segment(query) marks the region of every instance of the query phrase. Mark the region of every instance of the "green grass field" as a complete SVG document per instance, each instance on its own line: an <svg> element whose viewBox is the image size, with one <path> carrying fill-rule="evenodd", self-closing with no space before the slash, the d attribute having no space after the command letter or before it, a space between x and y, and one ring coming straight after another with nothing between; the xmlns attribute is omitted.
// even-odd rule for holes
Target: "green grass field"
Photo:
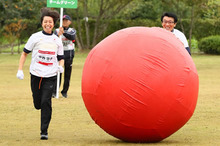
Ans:
<svg viewBox="0 0 220 146"><path fill-rule="evenodd" d="M3 146L31 146L46 145L51 146L88 145L145 145L149 146L154 145L169 145L173 146L180 145L216 146L220 145L220 91L220 56L198 55L192 55L198 71L200 84L197 106L193 116L181 129L169 137L158 143L142 144L127 143L119 140L109 135L96 125L89 115L84 105L81 95L81 79L83 66L88 52L77 52L74 59L73 70L71 81L71 86L69 90L69 96L67 99L61 98L57 99L53 99L53 113L51 123L49 129L49 140L45 141L40 141L40 112L34 109L33 104L30 86L29 66L31 56L29 55L24 67L25 80L18 80L16 76L20 55L0 54L0 126L0 145Z"/></svg>

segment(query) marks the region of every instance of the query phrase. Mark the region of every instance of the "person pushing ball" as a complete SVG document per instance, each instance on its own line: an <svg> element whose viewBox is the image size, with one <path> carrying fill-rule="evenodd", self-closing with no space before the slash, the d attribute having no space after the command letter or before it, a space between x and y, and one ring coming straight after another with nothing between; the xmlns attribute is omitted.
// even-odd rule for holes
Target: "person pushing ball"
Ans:
<svg viewBox="0 0 220 146"><path fill-rule="evenodd" d="M186 38L184 34L180 31L176 29L174 29L176 25L178 20L177 16L174 13L166 12L161 16L162 27L168 31L172 32L184 45L185 49L187 50L190 55L191 55L191 52Z"/></svg>

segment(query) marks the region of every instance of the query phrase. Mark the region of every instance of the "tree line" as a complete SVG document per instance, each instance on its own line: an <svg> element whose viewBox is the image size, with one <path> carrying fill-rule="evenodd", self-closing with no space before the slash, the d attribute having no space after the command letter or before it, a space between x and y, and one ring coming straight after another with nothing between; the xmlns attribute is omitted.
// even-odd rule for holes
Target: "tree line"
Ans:
<svg viewBox="0 0 220 146"><path fill-rule="evenodd" d="M64 9L64 14L67 14L71 16L73 20L72 26L77 30L77 47L80 49L91 49L101 40L111 33L123 27L144 25L149 27L154 26L161 26L160 18L163 12L173 12L177 14L179 20L177 26L180 30L184 32L189 41L189 45L191 45L191 39L198 33L197 26L199 21L212 22L214 27L216 27L212 34L220 34L219 29L216 25L220 23L218 20L220 17L220 5L219 0L78 0L78 9ZM46 0L0 0L0 32L1 40L6 40L7 43L11 45L13 52L13 47L15 43L20 44L26 40L33 33L41 29L40 20L40 10L42 7L46 7ZM211 35L208 31L204 36ZM59 8L55 10L59 12ZM59 27L58 23L55 27Z"/></svg>

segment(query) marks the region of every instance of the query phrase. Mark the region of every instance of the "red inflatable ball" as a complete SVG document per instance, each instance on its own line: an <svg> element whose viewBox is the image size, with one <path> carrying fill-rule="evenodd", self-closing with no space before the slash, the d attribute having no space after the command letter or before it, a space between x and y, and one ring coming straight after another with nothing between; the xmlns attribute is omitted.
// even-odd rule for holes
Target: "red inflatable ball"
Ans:
<svg viewBox="0 0 220 146"><path fill-rule="evenodd" d="M136 27L132 27L117 31L103 40L92 49L87 58L84 65L82 77L82 96L86 107L91 117L104 131L113 136L124 141L131 142L158 142L168 137L182 127L191 117L195 109L198 96L198 88L199 84L197 71L193 61L182 43L172 33L160 28Z"/></svg>

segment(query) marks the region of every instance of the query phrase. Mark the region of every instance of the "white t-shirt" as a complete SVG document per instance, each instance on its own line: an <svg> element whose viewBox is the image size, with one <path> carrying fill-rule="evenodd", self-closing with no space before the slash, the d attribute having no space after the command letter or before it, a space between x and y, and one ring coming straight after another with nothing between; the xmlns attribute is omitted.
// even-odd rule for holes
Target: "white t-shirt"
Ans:
<svg viewBox="0 0 220 146"><path fill-rule="evenodd" d="M185 48L189 47L188 42L184 34L180 31L176 29L175 28L172 32L179 40L180 38L180 41L184 44Z"/></svg>
<svg viewBox="0 0 220 146"><path fill-rule="evenodd" d="M32 34L25 46L25 49L29 50L27 51L32 51L32 58L30 68L30 73L36 76L41 77L51 77L57 75L58 65L57 55L63 55L63 46L61 41L57 36L53 34L51 35L46 35L42 31Z"/></svg>

